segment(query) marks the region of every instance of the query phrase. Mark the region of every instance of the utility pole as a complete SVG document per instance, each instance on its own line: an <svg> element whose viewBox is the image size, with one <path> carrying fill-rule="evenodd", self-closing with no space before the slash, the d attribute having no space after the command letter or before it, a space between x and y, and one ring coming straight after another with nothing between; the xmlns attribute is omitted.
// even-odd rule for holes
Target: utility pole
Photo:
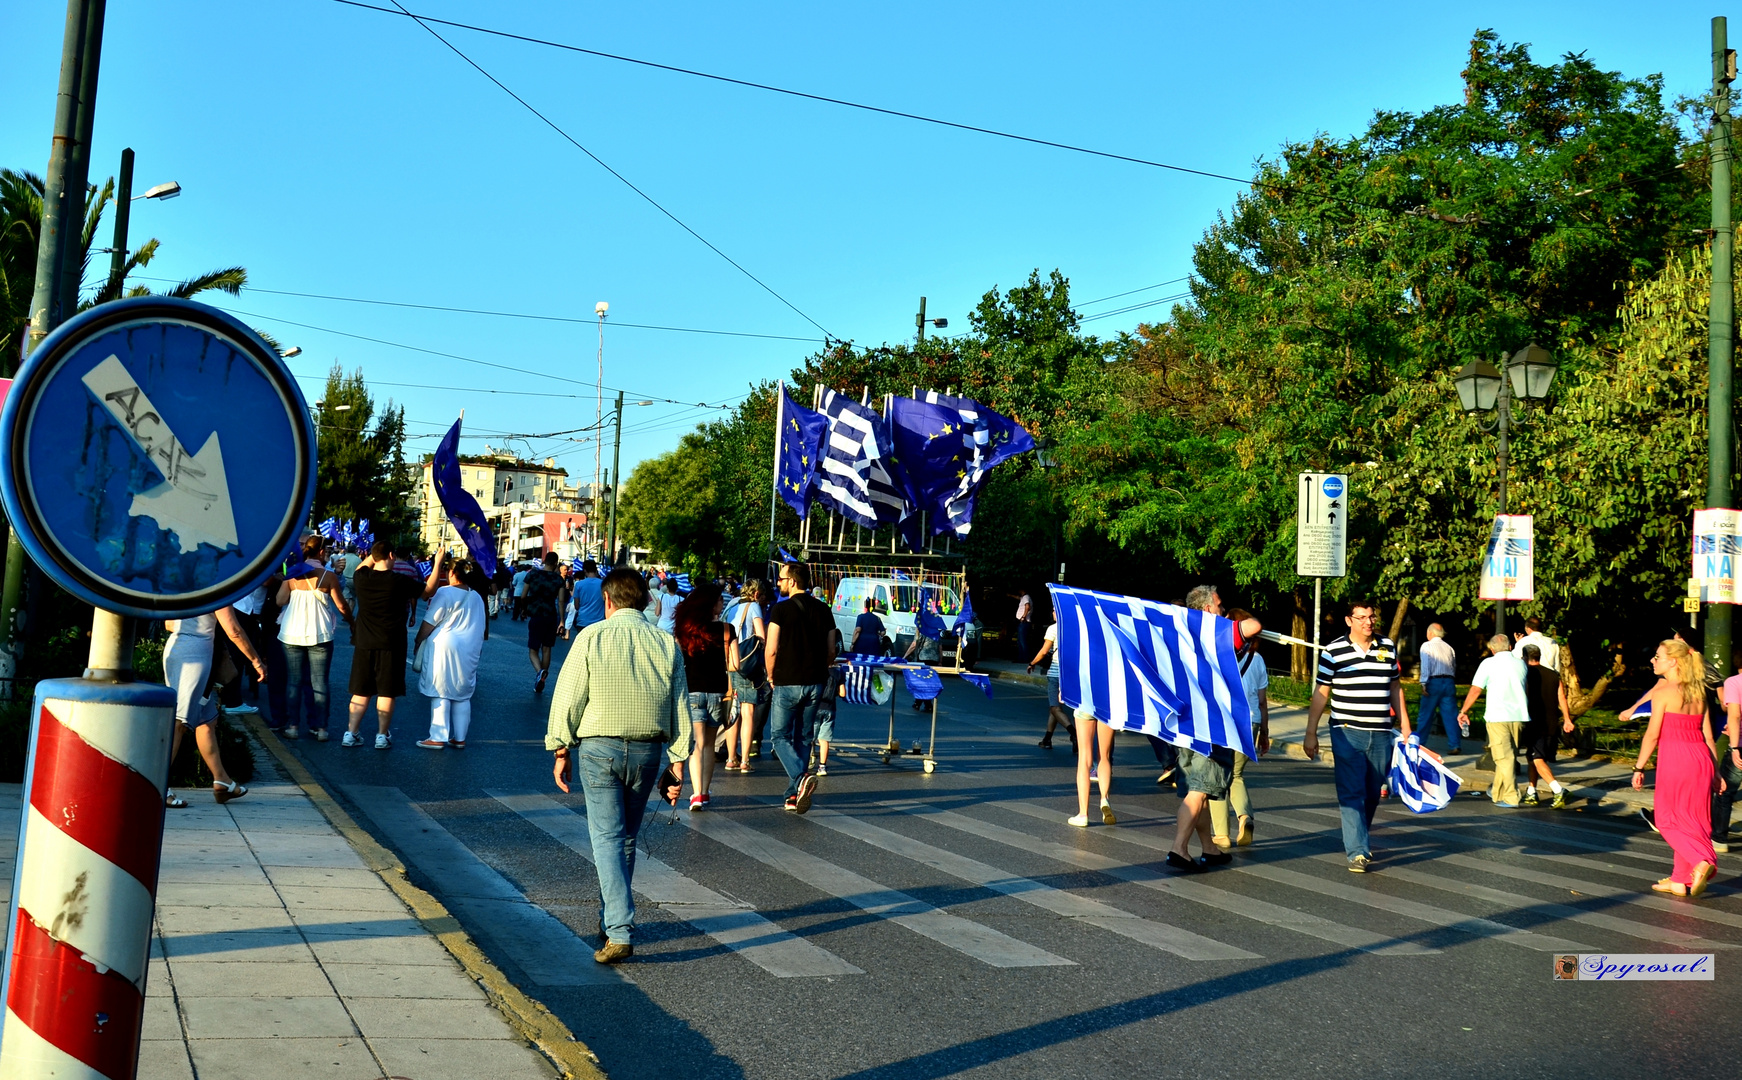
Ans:
<svg viewBox="0 0 1742 1080"><path fill-rule="evenodd" d="M75 187L72 156L82 119L86 139L91 132L95 90L106 0L68 0L61 66L50 155L45 174L36 271L25 346L28 355L77 306L76 290L70 301L63 291L64 267L70 253L77 252L82 229L84 182L80 177ZM19 648L17 638L27 555L13 530L8 532L3 583L0 587L0 695L11 698Z"/></svg>
<svg viewBox="0 0 1742 1080"><path fill-rule="evenodd" d="M1509 469L1509 430L1511 418L1510 354L1502 354L1499 365L1501 376L1497 399L1497 423L1498 443L1497 456L1498 474L1498 515L1504 517L1508 512L1507 482ZM1502 598L1496 601L1495 634L1503 636L1506 632L1506 601L1502 589Z"/></svg>
<svg viewBox="0 0 1742 1080"><path fill-rule="evenodd" d="M916 343L922 345L925 337L926 317L927 297L921 296L919 304L919 309L916 317L917 333Z"/></svg>
<svg viewBox="0 0 1742 1080"><path fill-rule="evenodd" d="M1733 430L1732 397L1733 355L1733 263L1730 86L1736 75L1736 54L1727 47L1727 21L1723 16L1712 18L1712 63L1714 108L1710 152L1711 167L1712 259L1709 310L1708 379L1708 482L1706 502L1707 508L1732 508ZM1706 609L1705 659L1710 668L1721 673L1731 671L1732 605L1712 602Z"/></svg>
<svg viewBox="0 0 1742 1080"><path fill-rule="evenodd" d="M62 245L60 268L62 279L59 295L62 322L77 313L84 266L83 229L89 180L90 153L106 5L106 0L88 0L79 72L79 97L74 116L73 138L68 148L65 196L67 229Z"/></svg>
<svg viewBox="0 0 1742 1080"><path fill-rule="evenodd" d="M620 448L624 399L624 392L620 390L617 395L615 406L615 427L611 476L611 496L609 516L609 547L604 561L614 562L617 549L617 511L619 487Z"/></svg>
<svg viewBox="0 0 1742 1080"><path fill-rule="evenodd" d="M127 249L133 168L135 155L130 147L122 151L121 162L117 186L113 245L111 249L111 264L109 281L104 293L117 299L121 296L128 253Z"/></svg>

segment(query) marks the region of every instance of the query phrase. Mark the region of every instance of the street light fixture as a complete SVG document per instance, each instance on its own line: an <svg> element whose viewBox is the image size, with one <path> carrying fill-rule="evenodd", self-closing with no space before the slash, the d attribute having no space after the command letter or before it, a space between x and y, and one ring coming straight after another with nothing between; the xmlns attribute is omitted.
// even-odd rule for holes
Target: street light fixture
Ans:
<svg viewBox="0 0 1742 1080"><path fill-rule="evenodd" d="M178 182L171 181L167 183L156 185L140 195L131 197L130 201L136 201L140 199L150 199L165 200L177 197L182 193L182 189Z"/></svg>
<svg viewBox="0 0 1742 1080"><path fill-rule="evenodd" d="M280 355L282 359L289 359L300 355L303 350L298 346L293 346L288 349L281 352Z"/></svg>
<svg viewBox="0 0 1742 1080"><path fill-rule="evenodd" d="M1557 369L1552 353L1532 342L1509 357L1502 356L1505 374L1485 360L1470 361L1453 377L1462 409L1467 414L1477 415L1493 410L1496 414L1492 428L1498 435L1498 515L1507 514L1507 484L1512 396L1536 401L1546 398ZM1496 601L1496 633L1505 634L1505 601Z"/></svg>

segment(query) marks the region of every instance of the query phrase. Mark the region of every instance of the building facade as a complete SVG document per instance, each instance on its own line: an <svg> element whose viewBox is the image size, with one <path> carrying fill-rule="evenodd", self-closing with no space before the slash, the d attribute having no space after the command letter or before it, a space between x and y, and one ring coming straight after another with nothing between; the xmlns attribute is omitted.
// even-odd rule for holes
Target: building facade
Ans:
<svg viewBox="0 0 1742 1080"><path fill-rule="evenodd" d="M539 463L520 459L515 454L486 447L485 454L462 456L459 463L460 479L482 508L496 537L498 558L515 560L541 558L546 551L554 550L566 560L587 551L593 498L589 485L570 485L567 472L550 457ZM419 537L426 552L457 540L435 493L432 459L422 462L422 476L412 500L420 524Z"/></svg>

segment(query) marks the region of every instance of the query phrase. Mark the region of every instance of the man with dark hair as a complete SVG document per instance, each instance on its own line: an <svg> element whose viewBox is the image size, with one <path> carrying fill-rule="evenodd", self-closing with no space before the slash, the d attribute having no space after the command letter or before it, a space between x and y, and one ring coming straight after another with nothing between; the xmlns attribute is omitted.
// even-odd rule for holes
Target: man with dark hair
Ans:
<svg viewBox="0 0 1742 1080"><path fill-rule="evenodd" d="M828 607L808 593L812 582L808 565L794 562L781 566L777 586L785 599L775 605L767 618L766 662L773 688L770 712L770 733L774 750L789 778L784 807L788 812L807 813L817 783L809 764L821 704L829 684L829 671L837 651L839 635Z"/></svg>
<svg viewBox="0 0 1742 1080"><path fill-rule="evenodd" d="M573 583L568 611L569 616L564 633L573 635L591 625L603 621L606 617L598 565L593 559L583 561L581 577Z"/></svg>
<svg viewBox="0 0 1742 1080"><path fill-rule="evenodd" d="M612 965L630 957L635 910L632 893L637 836L649 797L657 785L663 797L674 803L682 788L683 764L691 752L692 728L683 653L674 636L661 633L641 617L649 593L643 580L632 570L620 567L604 578L601 594L607 617L580 632L566 658L554 690L544 745L554 754L555 785L566 794L578 761L601 900L602 947L594 953L595 962Z"/></svg>
<svg viewBox="0 0 1742 1080"><path fill-rule="evenodd" d="M1539 647L1533 643L1520 648L1526 665L1525 690L1528 719L1522 733L1529 771L1521 806L1538 806L1537 777L1545 781L1552 795L1552 808L1559 809L1565 806L1565 792L1551 770L1562 734L1575 731L1566 689L1557 672L1548 666Z"/></svg>
<svg viewBox="0 0 1742 1080"><path fill-rule="evenodd" d="M348 729L342 738L342 747L361 746L360 726L370 697L375 697L378 731L373 745L380 751L391 747L390 725L397 698L405 695L408 606L424 594L434 592L421 581L393 571L395 553L390 542L384 540L374 543L368 559L360 563L353 576L352 587L356 598L355 643L349 680L350 698Z"/></svg>
<svg viewBox="0 0 1742 1080"><path fill-rule="evenodd" d="M1374 634L1378 614L1372 601L1362 599L1349 603L1348 633L1330 642L1319 655L1318 684L1311 701L1302 745L1308 760L1318 760L1318 724L1328 706L1331 712L1330 733L1344 845L1350 872L1367 873L1373 858L1368 833L1389 771L1392 754L1394 718L1401 726L1401 734L1406 737L1411 733L1401 685L1401 670L1394 642Z"/></svg>
<svg viewBox="0 0 1742 1080"><path fill-rule="evenodd" d="M523 584L523 601L528 627L528 647L530 660L535 670L534 694L542 693L547 677L562 611L561 596L564 584L557 570L559 559L555 552L549 552L544 556L543 565L528 572Z"/></svg>

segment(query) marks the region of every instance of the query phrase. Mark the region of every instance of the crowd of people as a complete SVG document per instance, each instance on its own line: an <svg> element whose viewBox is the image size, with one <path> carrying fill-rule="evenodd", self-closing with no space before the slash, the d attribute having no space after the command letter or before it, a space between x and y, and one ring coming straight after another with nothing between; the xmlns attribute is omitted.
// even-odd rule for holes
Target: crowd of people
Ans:
<svg viewBox="0 0 1742 1080"><path fill-rule="evenodd" d="M637 828L654 793L676 805L688 781L690 812L709 809L716 772L753 773L766 736L786 777L785 811L807 813L826 770L844 653L891 653L887 629L870 599L856 616L849 650L805 563L782 564L773 589L764 580L679 582L678 575L560 564L557 556L488 577L471 561L439 553L425 574L379 541L366 553L344 551L311 534L292 564L231 608L168 625L165 678L177 691L177 743L191 730L220 803L248 793L225 772L211 725L218 713L257 711L240 698L251 671L271 703L267 724L283 738L328 740L328 674L340 623L349 627L353 649L346 748L365 745L361 726L372 698L376 709L375 749L390 749L395 705L406 693L408 663L431 706L429 731L417 746L436 751L465 749L484 640L501 608L525 623L534 697L546 691L558 638L573 641L555 680L545 742L558 788L579 776L602 890L601 964L632 956L632 882ZM1318 758L1320 723L1327 723L1344 850L1350 872L1366 873L1375 861L1369 830L1386 790L1394 742L1443 732L1448 753L1460 754L1478 701L1495 772L1485 795L1496 807L1565 806L1567 792L1552 770L1561 737L1575 728L1557 646L1532 617L1521 635L1492 637L1461 705L1456 701L1457 655L1436 623L1420 649L1420 725L1412 729L1397 643L1377 632L1375 606L1357 600L1345 616L1347 631L1321 649L1301 746L1308 759ZM1638 789L1656 756L1655 807L1644 815L1675 852L1673 870L1654 890L1698 898L1713 878L1742 772L1742 660L1717 697L1729 727L1729 752L1718 758L1702 657L1678 637L1662 643L1651 661L1658 680L1634 707L1650 717L1631 782ZM1180 798L1166 868L1187 875L1225 865L1256 836L1256 814L1244 777L1251 760L1237 748L1215 747L1208 754L1150 737L1163 782ZM1048 622L1027 668L1047 667L1048 715L1041 748L1063 727L1076 751L1076 827L1117 823L1112 801L1114 727L1061 701L1058 625L1025 593L1016 610L1025 653L1034 623ZM1207 585L1192 589L1181 605L1229 619L1257 756L1270 751L1269 673L1258 649L1260 623ZM929 656L918 634L906 656ZM1520 753L1527 759L1522 790L1514 767ZM187 805L171 790L166 805Z"/></svg>

